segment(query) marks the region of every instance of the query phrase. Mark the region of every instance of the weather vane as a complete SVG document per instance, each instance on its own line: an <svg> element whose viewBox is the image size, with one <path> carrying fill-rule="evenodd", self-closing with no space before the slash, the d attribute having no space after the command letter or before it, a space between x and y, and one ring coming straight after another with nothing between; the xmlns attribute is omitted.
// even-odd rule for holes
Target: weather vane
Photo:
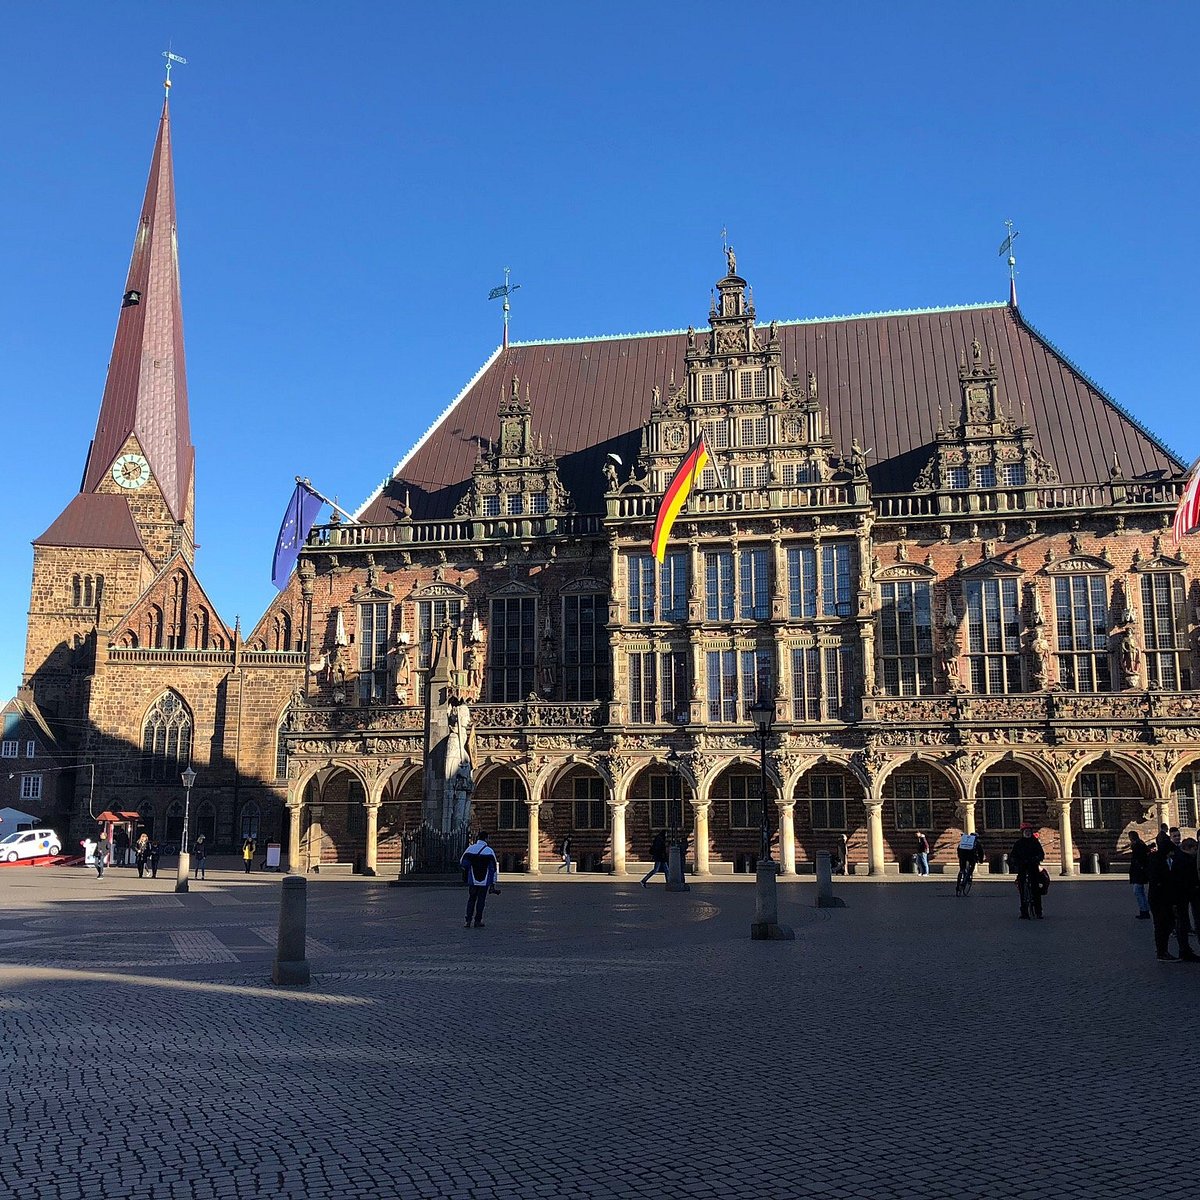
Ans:
<svg viewBox="0 0 1200 1200"><path fill-rule="evenodd" d="M1014 242L1020 233L1013 228L1013 223L1011 219L1004 222L1007 230L1007 234L999 249L999 257L1007 255L1010 274L1010 304L1012 308L1017 308L1017 298L1015 278L1016 259L1013 253Z"/></svg>
<svg viewBox="0 0 1200 1200"><path fill-rule="evenodd" d="M492 300L499 298L503 298L503 348L507 349L509 342L509 321L510 305L509 298L515 291L520 289L521 284L509 285L510 269L507 265L504 269L505 284L492 288L487 299Z"/></svg>
<svg viewBox="0 0 1200 1200"><path fill-rule="evenodd" d="M161 53L166 61L166 75L164 83L164 88L167 92L172 87L170 76L173 64L182 64L186 65L188 60L184 57L176 55L169 49Z"/></svg>

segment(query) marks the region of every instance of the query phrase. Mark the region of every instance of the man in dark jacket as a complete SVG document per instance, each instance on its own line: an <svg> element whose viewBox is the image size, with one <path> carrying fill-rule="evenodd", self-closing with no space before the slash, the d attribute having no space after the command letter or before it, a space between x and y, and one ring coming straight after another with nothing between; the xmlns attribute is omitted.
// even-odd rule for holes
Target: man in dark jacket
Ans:
<svg viewBox="0 0 1200 1200"><path fill-rule="evenodd" d="M1149 849L1137 831L1131 831L1129 835L1131 854L1129 869L1129 878L1139 910L1136 919L1150 919L1151 915L1146 889L1149 879Z"/></svg>
<svg viewBox="0 0 1200 1200"><path fill-rule="evenodd" d="M483 912L489 891L498 892L498 865L495 853L488 843L484 833L479 833L476 840L465 850L460 861L468 888L468 900L466 912L466 927L483 927Z"/></svg>
<svg viewBox="0 0 1200 1200"><path fill-rule="evenodd" d="M1175 924L1175 911L1171 875L1171 858L1173 847L1166 833L1161 831L1156 838L1153 851L1148 855L1148 901L1154 925L1156 957L1164 961L1174 961L1176 957L1169 952L1169 938Z"/></svg>
<svg viewBox="0 0 1200 1200"><path fill-rule="evenodd" d="M1010 865L1017 875L1017 885L1021 899L1020 919L1028 920L1031 916L1027 894L1032 898L1033 916L1042 920L1041 864L1044 859L1044 850L1040 842L1034 835L1033 827L1028 821L1021 825L1020 836L1014 845L1009 857Z"/></svg>
<svg viewBox="0 0 1200 1200"><path fill-rule="evenodd" d="M1189 909L1196 890L1196 859L1182 848L1180 829L1172 827L1168 835L1171 848L1169 863L1171 897L1174 905L1175 932L1181 961L1198 962L1200 958L1191 948L1188 934L1190 929Z"/></svg>

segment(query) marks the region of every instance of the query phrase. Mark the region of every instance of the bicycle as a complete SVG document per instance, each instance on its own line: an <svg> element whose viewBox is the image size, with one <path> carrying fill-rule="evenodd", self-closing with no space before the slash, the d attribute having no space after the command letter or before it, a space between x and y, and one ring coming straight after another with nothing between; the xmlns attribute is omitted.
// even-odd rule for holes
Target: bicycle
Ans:
<svg viewBox="0 0 1200 1200"><path fill-rule="evenodd" d="M956 897L970 895L973 883L974 861L969 860L961 865L956 879L955 892Z"/></svg>
<svg viewBox="0 0 1200 1200"><path fill-rule="evenodd" d="M1019 882L1022 912L1030 918L1041 918L1041 885L1040 872L1026 871Z"/></svg>

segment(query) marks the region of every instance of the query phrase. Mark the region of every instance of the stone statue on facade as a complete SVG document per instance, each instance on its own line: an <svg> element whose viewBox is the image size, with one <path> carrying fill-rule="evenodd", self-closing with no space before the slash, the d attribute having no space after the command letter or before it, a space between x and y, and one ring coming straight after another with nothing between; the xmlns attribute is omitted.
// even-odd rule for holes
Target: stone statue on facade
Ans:
<svg viewBox="0 0 1200 1200"><path fill-rule="evenodd" d="M1134 623L1130 620L1124 628L1120 652L1120 663L1124 688L1135 689L1141 686L1142 653Z"/></svg>
<svg viewBox="0 0 1200 1200"><path fill-rule="evenodd" d="M737 262L735 253L732 246L726 246L725 251L727 262L728 276L735 276L737 269Z"/></svg>
<svg viewBox="0 0 1200 1200"><path fill-rule="evenodd" d="M607 493L611 493L616 491L619 485L617 472L615 464L611 458L607 458L603 464L602 471L605 480Z"/></svg>
<svg viewBox="0 0 1200 1200"><path fill-rule="evenodd" d="M448 714L449 730L446 740L442 774L444 783L443 818L445 828L455 827L466 821L469 811L470 800L474 790L473 769L471 754L471 718L468 705L461 700L450 705Z"/></svg>

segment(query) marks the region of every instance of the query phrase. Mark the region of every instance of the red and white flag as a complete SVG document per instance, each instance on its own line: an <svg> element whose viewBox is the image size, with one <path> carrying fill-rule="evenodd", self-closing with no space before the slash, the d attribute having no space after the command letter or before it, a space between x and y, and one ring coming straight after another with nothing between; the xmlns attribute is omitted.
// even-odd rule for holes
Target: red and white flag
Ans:
<svg viewBox="0 0 1200 1200"><path fill-rule="evenodd" d="M1183 537L1200 527L1200 468L1200 460L1193 467L1187 481L1173 520L1173 538L1176 545L1180 543Z"/></svg>

